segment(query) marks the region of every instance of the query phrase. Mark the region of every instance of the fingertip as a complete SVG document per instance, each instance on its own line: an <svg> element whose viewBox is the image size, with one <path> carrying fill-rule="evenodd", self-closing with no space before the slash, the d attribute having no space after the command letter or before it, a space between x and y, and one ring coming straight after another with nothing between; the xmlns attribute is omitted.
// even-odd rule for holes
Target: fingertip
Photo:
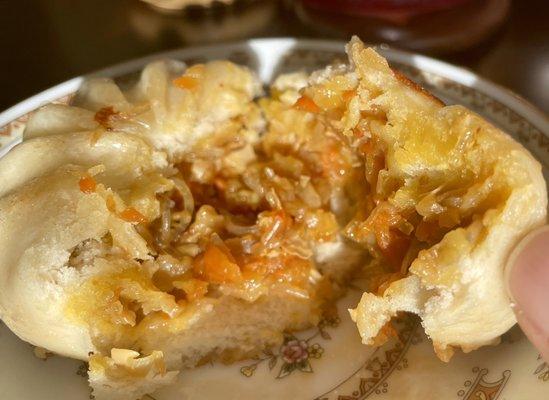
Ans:
<svg viewBox="0 0 549 400"><path fill-rule="evenodd" d="M539 329L536 322L529 319L526 314L521 314L516 312L517 320L522 330L526 335L530 341L536 348L540 353L541 357L547 362L549 362L549 336L546 330Z"/></svg>
<svg viewBox="0 0 549 400"><path fill-rule="evenodd" d="M549 359L549 226L545 226L532 232L521 241L510 256L506 271L506 278L509 292L517 319L522 329L542 354L545 359Z"/></svg>

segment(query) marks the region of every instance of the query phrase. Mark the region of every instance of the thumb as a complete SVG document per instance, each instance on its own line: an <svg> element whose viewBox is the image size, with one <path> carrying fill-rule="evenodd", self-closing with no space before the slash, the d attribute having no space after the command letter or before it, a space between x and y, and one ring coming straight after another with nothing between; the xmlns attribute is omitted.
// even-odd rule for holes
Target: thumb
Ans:
<svg viewBox="0 0 549 400"><path fill-rule="evenodd" d="M544 226L526 236L519 244L512 253L507 267L508 277L508 287L513 303L513 308L520 326L530 340L537 348L545 361L549 361L549 226Z"/></svg>

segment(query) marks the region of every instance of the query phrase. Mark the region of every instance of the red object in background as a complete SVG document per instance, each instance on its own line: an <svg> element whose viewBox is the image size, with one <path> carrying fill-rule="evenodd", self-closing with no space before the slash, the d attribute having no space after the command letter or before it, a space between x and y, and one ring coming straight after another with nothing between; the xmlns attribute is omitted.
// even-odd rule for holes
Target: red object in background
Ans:
<svg viewBox="0 0 549 400"><path fill-rule="evenodd" d="M302 0L303 4L311 8L324 11L359 16L378 17L393 20L404 20L419 15L432 12L450 9L471 1L469 0Z"/></svg>
<svg viewBox="0 0 549 400"><path fill-rule="evenodd" d="M505 20L510 8L511 0L300 0L292 2L297 17L308 26L323 35L346 38L356 35L371 43L385 43L410 50L432 53L454 53L476 46L495 33Z"/></svg>

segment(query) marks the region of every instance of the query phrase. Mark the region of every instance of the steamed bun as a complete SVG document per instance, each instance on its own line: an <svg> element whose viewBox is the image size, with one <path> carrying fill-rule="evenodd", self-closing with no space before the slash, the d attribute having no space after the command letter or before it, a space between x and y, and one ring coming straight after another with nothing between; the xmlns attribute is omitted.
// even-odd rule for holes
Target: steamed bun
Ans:
<svg viewBox="0 0 549 400"><path fill-rule="evenodd" d="M130 190L141 182L143 177L158 173L166 164L165 156L155 151L144 141L138 137L112 133L101 138L92 147L93 133L54 135L27 140L17 146L0 161L1 192L0 207L0 316L9 328L24 340L59 354L86 360L89 352L96 351L87 328L66 317L65 303L68 295L67 290L97 270L78 270L68 264L72 249L86 240L99 240L110 231L113 239L119 238L129 253L140 258L148 258L147 245L130 223L113 214L107 207L106 198ZM99 187L89 194L81 186L88 179ZM152 217L159 211L153 206L140 210ZM159 190L169 190L170 182L166 182Z"/></svg>
<svg viewBox="0 0 549 400"><path fill-rule="evenodd" d="M69 105L47 105L32 115L24 131L24 139L54 134L92 130L123 132L141 136L150 142L156 149L165 151L173 159L187 152L199 141L224 130L247 130L251 141L257 140L259 132L265 126L257 105L252 101L262 93L262 87L256 75L246 68L226 61L214 61L189 67L177 60L155 61L146 66L136 84L124 88L108 78L95 78L85 81Z"/></svg>

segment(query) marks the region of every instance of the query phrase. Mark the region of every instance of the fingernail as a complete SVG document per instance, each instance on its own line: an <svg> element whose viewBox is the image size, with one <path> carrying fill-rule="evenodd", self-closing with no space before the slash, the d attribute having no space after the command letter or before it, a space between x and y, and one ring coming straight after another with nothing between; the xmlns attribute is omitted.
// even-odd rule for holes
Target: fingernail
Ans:
<svg viewBox="0 0 549 400"><path fill-rule="evenodd" d="M545 226L529 234L520 242L511 255L506 269L508 290L512 300L514 310L520 325L526 334L546 359L549 355L549 226Z"/></svg>

